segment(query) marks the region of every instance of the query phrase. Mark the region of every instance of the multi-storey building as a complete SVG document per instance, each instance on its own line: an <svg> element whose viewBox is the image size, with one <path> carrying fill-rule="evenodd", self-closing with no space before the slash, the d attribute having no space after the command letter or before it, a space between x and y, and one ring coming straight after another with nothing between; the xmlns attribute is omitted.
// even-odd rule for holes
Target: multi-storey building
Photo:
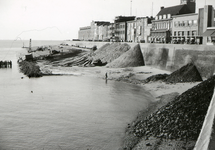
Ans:
<svg viewBox="0 0 215 150"><path fill-rule="evenodd" d="M162 7L161 8L160 12L156 15L155 20L152 21L151 41L153 44L154 42L161 43L169 43L171 42L172 28L172 20L173 20L172 16L177 15L187 14L191 13L195 13L195 7L196 5L195 0L181 0L181 1L180 5L169 7L166 8Z"/></svg>
<svg viewBox="0 0 215 150"><path fill-rule="evenodd" d="M119 16L115 17L114 23L115 27L114 26L115 31L115 35L113 36L115 36L115 40L118 41L127 41L127 22L130 21L135 20L135 16Z"/></svg>
<svg viewBox="0 0 215 150"><path fill-rule="evenodd" d="M106 41L110 41L108 40L112 41L113 39L114 36L115 38L115 28L113 27L115 27L114 23L110 23L110 25L108 27L108 36L106 40Z"/></svg>
<svg viewBox="0 0 215 150"><path fill-rule="evenodd" d="M81 27L79 30L79 34L78 37L80 40L84 40L95 41L102 40L108 37L108 27L110 24L110 22L98 21L92 21L90 26L85 27Z"/></svg>
<svg viewBox="0 0 215 150"><path fill-rule="evenodd" d="M173 19L172 36L172 43L181 43L181 44L185 43L189 43L191 44L196 43L200 44L200 39L198 35L198 14L194 13L190 14L178 15L172 17Z"/></svg>
<svg viewBox="0 0 215 150"><path fill-rule="evenodd" d="M205 8L200 8L199 11L199 13L188 14L180 15L173 16L172 38L172 42L175 43L180 43L199 44L205 44L207 39L207 38L203 36L209 34L212 30L207 31L209 32L204 33L207 29L209 27L213 27L214 25L214 14L215 12L212 6L208 5L207 5L203 7Z"/></svg>
<svg viewBox="0 0 215 150"><path fill-rule="evenodd" d="M150 17L140 17L136 18L137 19L131 21L127 21L127 41L132 42L148 42L148 38L150 35L151 26L151 22L153 19L153 17L149 18Z"/></svg>
<svg viewBox="0 0 215 150"><path fill-rule="evenodd" d="M90 39L91 37L91 26L86 26L88 27L82 27L79 29L78 36L79 41L80 40L84 40L85 41Z"/></svg>
<svg viewBox="0 0 215 150"><path fill-rule="evenodd" d="M213 31L215 31L213 28L215 25L215 11L213 7L214 6L209 5L205 5L207 6L204 6L204 8L200 8L199 11L199 24L198 28L199 32L199 35L203 37L202 40L204 45L205 44L210 43L215 40L215 38L211 38L215 35L213 35Z"/></svg>
<svg viewBox="0 0 215 150"><path fill-rule="evenodd" d="M133 21L127 21L127 41L130 42L135 42L136 38L136 20L131 20Z"/></svg>
<svg viewBox="0 0 215 150"><path fill-rule="evenodd" d="M108 33L107 28L110 23L111 22L97 21L92 21L91 24L91 38L93 41L97 41L102 40L108 36Z"/></svg>

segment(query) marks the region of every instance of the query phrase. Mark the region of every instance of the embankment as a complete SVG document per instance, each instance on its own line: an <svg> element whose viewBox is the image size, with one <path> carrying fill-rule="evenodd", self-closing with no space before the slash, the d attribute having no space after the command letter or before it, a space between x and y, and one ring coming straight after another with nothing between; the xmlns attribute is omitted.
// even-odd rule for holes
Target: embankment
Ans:
<svg viewBox="0 0 215 150"><path fill-rule="evenodd" d="M209 45L193 45L171 44L157 44L143 43L139 43L140 45L143 56L144 61L146 66L150 66L161 69L170 71L172 72L180 68L185 65L189 62L193 62L197 67L202 77L208 78L208 77L212 76L215 70L215 46ZM68 41L71 42L67 44L70 44L77 45L81 47L91 47L95 45L99 48L107 43L108 42L94 42L74 41ZM136 43L126 43L128 44L132 47L133 47L138 44Z"/></svg>
<svg viewBox="0 0 215 150"><path fill-rule="evenodd" d="M24 61L19 62L20 71L24 73L24 74L30 78L31 77L41 77L42 75L41 71L39 67L40 66L37 66L34 62L28 61L22 60Z"/></svg>

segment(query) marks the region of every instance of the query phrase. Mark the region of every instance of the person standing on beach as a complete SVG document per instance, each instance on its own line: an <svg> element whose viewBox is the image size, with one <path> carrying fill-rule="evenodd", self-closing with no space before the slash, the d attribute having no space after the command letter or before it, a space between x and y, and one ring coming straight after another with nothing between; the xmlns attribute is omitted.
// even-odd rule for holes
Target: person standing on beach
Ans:
<svg viewBox="0 0 215 150"><path fill-rule="evenodd" d="M106 81L108 77L107 72L106 71L105 76Z"/></svg>

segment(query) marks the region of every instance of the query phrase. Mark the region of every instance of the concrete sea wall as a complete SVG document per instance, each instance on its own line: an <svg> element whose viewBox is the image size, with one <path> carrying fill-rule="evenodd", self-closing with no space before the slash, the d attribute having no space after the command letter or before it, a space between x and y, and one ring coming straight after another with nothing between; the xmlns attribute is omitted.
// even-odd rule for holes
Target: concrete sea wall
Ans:
<svg viewBox="0 0 215 150"><path fill-rule="evenodd" d="M178 69L188 63L192 61L196 66L200 73L202 77L206 77L207 78L213 75L213 74L215 70L215 46L211 45L195 45L173 44L156 44L144 43L140 43L140 45L145 63L146 66L150 66L161 69L170 71L174 71ZM77 45L81 47L92 47L95 45L99 48L109 42L91 42L75 41L71 41L71 43L69 44ZM136 45L138 43L126 43L128 44L132 47Z"/></svg>

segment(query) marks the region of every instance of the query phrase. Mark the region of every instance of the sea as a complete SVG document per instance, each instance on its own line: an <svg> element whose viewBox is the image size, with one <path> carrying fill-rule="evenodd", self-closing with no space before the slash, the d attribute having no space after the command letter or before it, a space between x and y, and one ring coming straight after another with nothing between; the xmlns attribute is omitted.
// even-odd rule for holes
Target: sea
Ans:
<svg viewBox="0 0 215 150"><path fill-rule="evenodd" d="M0 68L0 150L118 150L121 146L127 125L131 123L137 116L139 111L146 109L153 100L152 96L141 86L125 83L100 79L95 77L77 76L45 76L38 78L28 78L20 72L17 62L20 54L26 53L26 49L22 48L23 45L28 46L29 41L22 41L2 40L0 43L0 60L12 60L12 68ZM63 43L63 41L32 41L31 46L51 45Z"/></svg>

